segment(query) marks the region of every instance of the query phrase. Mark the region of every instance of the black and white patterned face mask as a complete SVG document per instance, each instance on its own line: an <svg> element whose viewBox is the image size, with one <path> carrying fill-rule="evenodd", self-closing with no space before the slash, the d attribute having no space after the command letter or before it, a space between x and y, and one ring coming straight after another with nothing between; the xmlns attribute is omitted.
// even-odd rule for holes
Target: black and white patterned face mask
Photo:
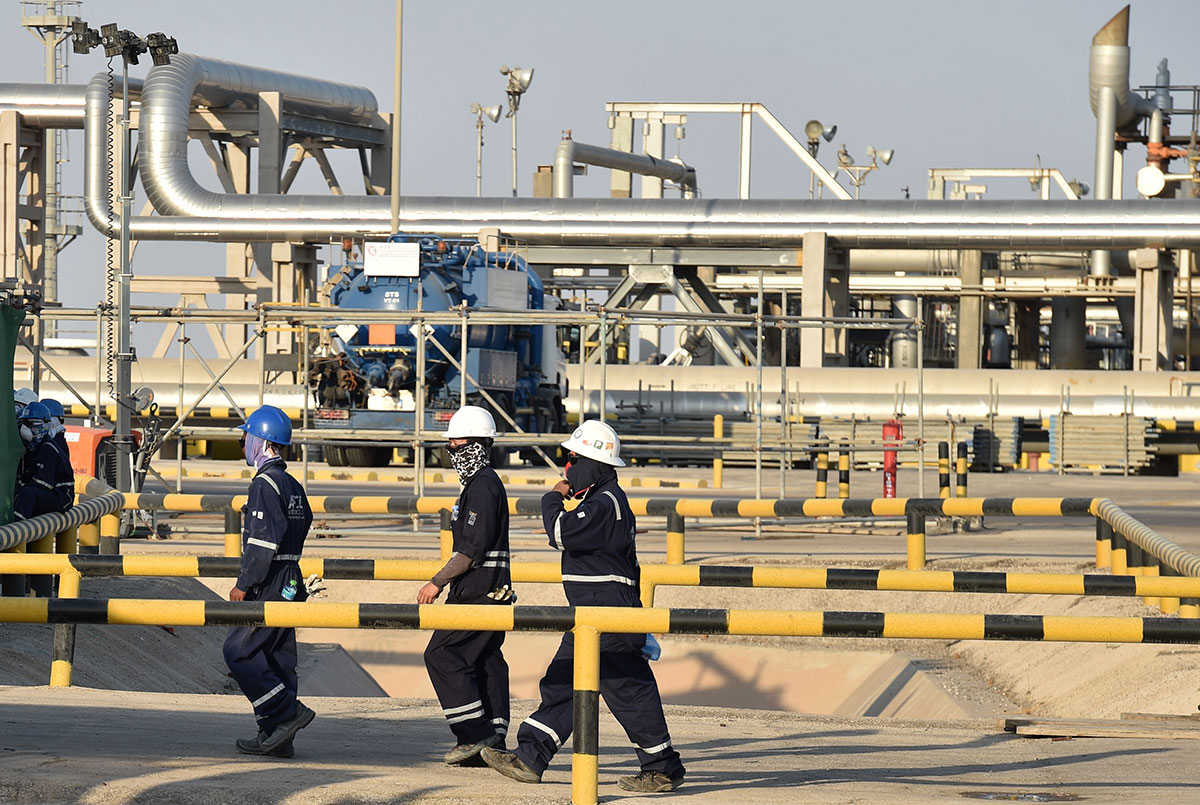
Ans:
<svg viewBox="0 0 1200 805"><path fill-rule="evenodd" d="M461 483L463 484L480 470L490 464L488 448L478 442L471 442L458 448L450 448L449 453L452 465L458 474Z"/></svg>

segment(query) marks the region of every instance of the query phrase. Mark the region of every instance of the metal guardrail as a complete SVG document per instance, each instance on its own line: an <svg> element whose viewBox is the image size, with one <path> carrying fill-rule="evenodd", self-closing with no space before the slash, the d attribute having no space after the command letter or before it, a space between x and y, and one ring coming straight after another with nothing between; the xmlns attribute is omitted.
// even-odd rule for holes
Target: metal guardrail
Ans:
<svg viewBox="0 0 1200 805"><path fill-rule="evenodd" d="M330 628L465 629L491 631L573 631L575 638L573 701L572 803L592 805L598 802L599 694L600 636L605 633L649 633L960 640L996 640L1200 644L1200 621L1166 618L1050 616L993 614L975 615L841 611L771 611L703 609L634 609L619 607L512 607L496 605L446 605L292 602L162 601L142 599L34 599L0 599L0 622L133 625L311 627Z"/></svg>

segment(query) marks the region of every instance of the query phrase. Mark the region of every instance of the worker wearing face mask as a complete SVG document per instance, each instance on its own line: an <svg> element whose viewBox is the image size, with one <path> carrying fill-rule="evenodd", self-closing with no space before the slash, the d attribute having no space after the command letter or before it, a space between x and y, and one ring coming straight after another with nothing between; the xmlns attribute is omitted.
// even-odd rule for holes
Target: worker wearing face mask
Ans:
<svg viewBox="0 0 1200 805"><path fill-rule="evenodd" d="M562 552L561 571L564 591L570 606L639 607L640 570L635 547L636 522L625 494L618 484L616 468L623 466L617 434L602 421L584 421L562 445L570 452L565 481L560 481L542 500L543 520L551 547ZM648 634L605 633L600 640L599 691L611 711L635 745L642 772L617 780L620 789L642 793L663 793L675 790L682 782L686 771L670 739L657 684L648 662L656 653ZM482 749L481 756L488 765L507 777L535 784L573 731L574 634L567 632L540 683L541 702L537 710L520 725L516 752ZM580 498L577 508L565 511L565 499Z"/></svg>
<svg viewBox="0 0 1200 805"><path fill-rule="evenodd" d="M497 431L491 412L477 406L463 406L451 417L446 435L450 457L463 488L452 514L453 553L447 563L417 594L418 604L432 604L448 585L448 604L510 605L515 602L510 575L508 499L502 482L490 465L489 454ZM501 649L506 635L504 631L436 630L423 654L427 670L456 743L443 757L448 765L482 765L477 757L484 747L504 747L510 717L509 670Z"/></svg>
<svg viewBox="0 0 1200 805"><path fill-rule="evenodd" d="M73 505L74 491L74 478L68 452L60 448L50 434L50 411L41 402L31 402L23 408L18 420L18 428L25 450L20 462L13 505L14 519L21 520L41 514L66 511Z"/></svg>
<svg viewBox="0 0 1200 805"><path fill-rule="evenodd" d="M291 442L292 426L287 414L273 406L264 406L252 412L240 429L244 434L242 447L248 465L255 468L243 514L242 555L238 578L228 597L232 601L304 601L309 597L298 565L313 515L304 489L287 471L281 452ZM252 705L258 728L257 737L236 739L235 748L242 753L286 758L294 756L293 737L313 720L315 713L297 699L297 648L294 628L268 627L232 627L222 649L231 674Z"/></svg>
<svg viewBox="0 0 1200 805"><path fill-rule="evenodd" d="M63 453L69 457L69 446L66 439L65 422L65 410L62 404L51 398L45 398L39 401L47 408L50 415L50 436L55 442Z"/></svg>

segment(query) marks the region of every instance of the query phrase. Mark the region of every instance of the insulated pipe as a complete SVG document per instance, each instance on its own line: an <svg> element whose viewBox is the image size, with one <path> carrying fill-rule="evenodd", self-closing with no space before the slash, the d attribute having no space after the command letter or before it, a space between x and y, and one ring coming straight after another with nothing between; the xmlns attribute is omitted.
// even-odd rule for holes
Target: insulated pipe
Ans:
<svg viewBox="0 0 1200 805"><path fill-rule="evenodd" d="M899 330L890 334L891 344L892 368L916 368L917 364L916 348L917 344L916 330ZM918 315L918 304L916 296L907 294L892 295L892 313L895 318L916 319Z"/></svg>
<svg viewBox="0 0 1200 805"><path fill-rule="evenodd" d="M1094 35L1089 53L1089 97L1092 110L1096 118L1096 145L1094 199L1100 201L1112 199L1114 182L1113 167L1115 151L1115 137L1117 129L1127 127L1155 110L1154 103L1137 95L1130 90L1129 83L1130 50L1128 45L1129 8L1127 4ZM1113 273L1108 251L1098 250L1092 253L1091 276L1109 276Z"/></svg>
<svg viewBox="0 0 1200 805"><path fill-rule="evenodd" d="M85 86L76 84L26 84L0 83L0 112L15 111L20 113L26 125L38 128L79 129L84 128Z"/></svg>
<svg viewBox="0 0 1200 805"><path fill-rule="evenodd" d="M685 188L685 193L693 194L697 190L695 169L679 163L578 142L568 138L561 141L556 149L553 164L553 197L558 198L573 198L574 163L578 162L677 182Z"/></svg>
<svg viewBox="0 0 1200 805"><path fill-rule="evenodd" d="M821 231L844 248L1068 249L1162 247L1200 247L1200 211L1187 202L987 202L906 201L872 202L751 200L497 199L431 197L403 199L400 228L443 236L475 236L481 228L494 227L517 239L536 245L600 245L799 246L806 232ZM188 56L150 70L142 100L139 165L147 189L162 215L132 218L132 237L142 240L195 240L243 242L322 241L341 235L383 236L390 233L390 198L378 196L226 195L203 190L187 171L186 136L192 90L181 85L204 76L207 60ZM86 98L85 197L89 219L104 234L118 230L106 192L108 80L102 75L89 83ZM230 80L243 72L260 77L240 82L242 92L281 88L287 109L299 89L269 85L271 72L225 65L220 73ZM229 102L246 97L214 90L200 94L200 102ZM353 112L354 103L342 103L329 111Z"/></svg>

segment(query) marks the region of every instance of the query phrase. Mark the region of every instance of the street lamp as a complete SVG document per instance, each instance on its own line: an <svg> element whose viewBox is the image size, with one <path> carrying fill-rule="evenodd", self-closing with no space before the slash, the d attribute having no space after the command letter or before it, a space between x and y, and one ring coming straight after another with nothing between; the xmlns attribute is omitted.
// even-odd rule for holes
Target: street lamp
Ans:
<svg viewBox="0 0 1200 805"><path fill-rule="evenodd" d="M149 52L155 65L169 65L171 55L178 53L176 40L160 32L148 35L144 40L129 30L121 29L114 23L103 25L98 32L77 19L72 26L72 44L74 53L85 54L100 45L109 59L120 56L122 60L122 116L120 122L122 141L119 172L120 204L120 268L117 299L117 368L115 389L110 385L109 390L116 404L116 425L113 440L117 453L117 484L120 491L132 491L132 450L131 415L137 404L131 390L131 365L135 358L131 335L130 307L130 287L132 276L130 261L130 212L133 199L131 186L127 186L130 172L131 132L129 113L128 68L129 64L138 64L138 56ZM109 281L105 306L108 316L112 316L111 285Z"/></svg>
<svg viewBox="0 0 1200 805"><path fill-rule="evenodd" d="M483 106L478 103L473 103L470 108L471 113L476 115L477 143L476 188L477 197L481 196L482 157L484 117L488 118L494 123L498 121L502 109L501 105Z"/></svg>
<svg viewBox="0 0 1200 805"><path fill-rule="evenodd" d="M894 156L894 149L879 149L867 145L865 153L872 159L869 165L856 165L843 144L839 148L837 160L839 169L847 172L855 189L855 199L859 199L859 189L864 182L867 174L874 170L878 169L880 161L884 165L888 165Z"/></svg>
<svg viewBox="0 0 1200 805"><path fill-rule="evenodd" d="M508 77L506 88L509 108L506 117L512 118L512 191L513 197L517 196L518 177L517 156L517 123L516 116L522 95L526 92L533 78L534 68L509 67L503 64L500 68L500 73Z"/></svg>

